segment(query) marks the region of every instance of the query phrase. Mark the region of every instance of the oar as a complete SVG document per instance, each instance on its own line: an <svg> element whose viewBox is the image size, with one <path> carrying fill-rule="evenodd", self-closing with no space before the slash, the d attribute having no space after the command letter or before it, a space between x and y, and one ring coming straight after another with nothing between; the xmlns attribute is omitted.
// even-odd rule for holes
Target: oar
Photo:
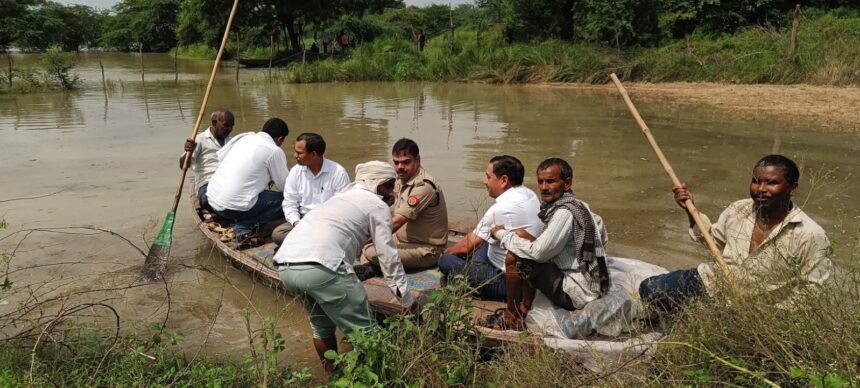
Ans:
<svg viewBox="0 0 860 388"><path fill-rule="evenodd" d="M172 233L175 215L181 196L190 159L192 153L186 151L181 171L178 185L171 210L167 214L162 227L146 258L141 278L144 282L160 280L163 276L165 265L168 259L172 241ZM227 41L232 22L238 6L238 0L234 0L233 5L225 29L221 44L217 54L199 112L191 134L191 139L195 139L204 116L210 93Z"/></svg>
<svg viewBox="0 0 860 388"><path fill-rule="evenodd" d="M644 121L628 95L626 90L614 72L610 76L612 80L622 96L629 110L652 147L664 169L669 176L674 186L680 186L681 184L674 171L658 145ZM685 204L689 213L693 218L695 222L706 242L710 251L726 278L730 280L730 274L721 253L709 231L704 224L698 211L691 199L686 199Z"/></svg>

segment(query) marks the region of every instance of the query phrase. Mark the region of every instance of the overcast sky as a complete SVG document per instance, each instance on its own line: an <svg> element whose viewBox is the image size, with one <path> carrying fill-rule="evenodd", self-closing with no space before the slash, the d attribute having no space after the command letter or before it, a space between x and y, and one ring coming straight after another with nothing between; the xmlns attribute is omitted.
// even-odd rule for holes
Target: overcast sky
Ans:
<svg viewBox="0 0 860 388"><path fill-rule="evenodd" d="M119 2L119 0L59 0L58 2L66 4L80 4L90 6L96 8L110 8L115 4ZM460 4L471 3L474 1L470 0L405 0L406 5L415 5L421 7L433 4L448 4L450 3L455 6Z"/></svg>

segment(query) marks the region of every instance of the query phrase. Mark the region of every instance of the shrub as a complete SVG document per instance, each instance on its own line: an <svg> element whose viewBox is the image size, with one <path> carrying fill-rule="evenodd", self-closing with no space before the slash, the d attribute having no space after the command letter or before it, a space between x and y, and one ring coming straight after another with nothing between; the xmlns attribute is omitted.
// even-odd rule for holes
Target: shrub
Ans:
<svg viewBox="0 0 860 388"><path fill-rule="evenodd" d="M42 60L42 65L50 82L57 82L63 90L71 90L77 88L80 84L80 77L71 70L76 66L77 58L75 53L63 52L59 47L55 46L48 50Z"/></svg>

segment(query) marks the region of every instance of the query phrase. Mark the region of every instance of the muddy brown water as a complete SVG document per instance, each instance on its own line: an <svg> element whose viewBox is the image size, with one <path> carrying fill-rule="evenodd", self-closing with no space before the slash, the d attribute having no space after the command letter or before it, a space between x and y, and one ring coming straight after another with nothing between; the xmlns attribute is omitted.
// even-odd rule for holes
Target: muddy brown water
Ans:
<svg viewBox="0 0 860 388"><path fill-rule="evenodd" d="M688 267L707 259L706 252L688 241L685 217L672 200L669 181L618 95L604 91L472 84L380 83L273 85L264 82L266 70L242 70L239 85L234 80L234 67L223 67L209 101L209 108L226 107L236 113L235 133L257 130L266 119L277 115L289 123L292 138L305 131L322 133L328 143L327 156L353 171L355 164L372 159L388 160L391 145L402 136L414 139L421 147L422 163L445 189L451 221L474 222L490 202L481 181L486 163L493 155L508 154L519 157L527 168L526 183L534 188L535 166L546 157L559 156L573 163L575 192L605 219L610 236L610 255L643 259L670 268ZM103 92L96 54L82 54L78 72L86 82L81 92L0 95L0 215L10 223L6 232L25 229L83 226L114 230L145 251L171 203L178 177L177 161L200 106L211 61L179 60L180 87L173 87L173 58L163 54L145 54L146 84L141 83L139 55L106 53L102 57L111 89ZM841 244L836 253L848 258L860 227L860 209L855 205L860 186L855 176L860 165L860 136L828 133L774 121L721 119L705 108L670 108L653 101L638 106L679 177L691 187L701 210L715 218L728 203L747 196L751 167L758 158L774 151L793 157L804 168L797 202ZM167 328L185 333L184 351L237 358L249 351L245 316L250 314L252 331L259 328L259 316L280 315L278 326L287 341L286 363L317 368L302 308L288 304L288 299L253 283L246 275L230 268L193 224L184 199L178 211L168 283L101 293L120 306L124 328L139 328L168 316ZM121 240L86 229L52 229L31 233L19 248L9 268L40 267L11 273L20 290L33 290L36 284L50 284L54 292L131 284L144 257ZM37 55L13 55L15 65L36 64ZM24 233L0 241L0 249L11 251ZM0 302L0 311L13 309L21 298L14 295ZM291 142L284 145L292 167Z"/></svg>

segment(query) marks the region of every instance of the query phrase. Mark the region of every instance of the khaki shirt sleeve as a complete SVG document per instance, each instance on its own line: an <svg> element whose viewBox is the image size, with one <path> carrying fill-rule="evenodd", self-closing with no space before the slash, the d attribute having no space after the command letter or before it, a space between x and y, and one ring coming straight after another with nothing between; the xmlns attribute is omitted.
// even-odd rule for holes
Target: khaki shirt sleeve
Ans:
<svg viewBox="0 0 860 388"><path fill-rule="evenodd" d="M424 183L415 186L410 193L407 189L408 196L405 192L394 211L395 214L399 214L410 220L415 220L421 212L436 201L436 192L431 185Z"/></svg>

